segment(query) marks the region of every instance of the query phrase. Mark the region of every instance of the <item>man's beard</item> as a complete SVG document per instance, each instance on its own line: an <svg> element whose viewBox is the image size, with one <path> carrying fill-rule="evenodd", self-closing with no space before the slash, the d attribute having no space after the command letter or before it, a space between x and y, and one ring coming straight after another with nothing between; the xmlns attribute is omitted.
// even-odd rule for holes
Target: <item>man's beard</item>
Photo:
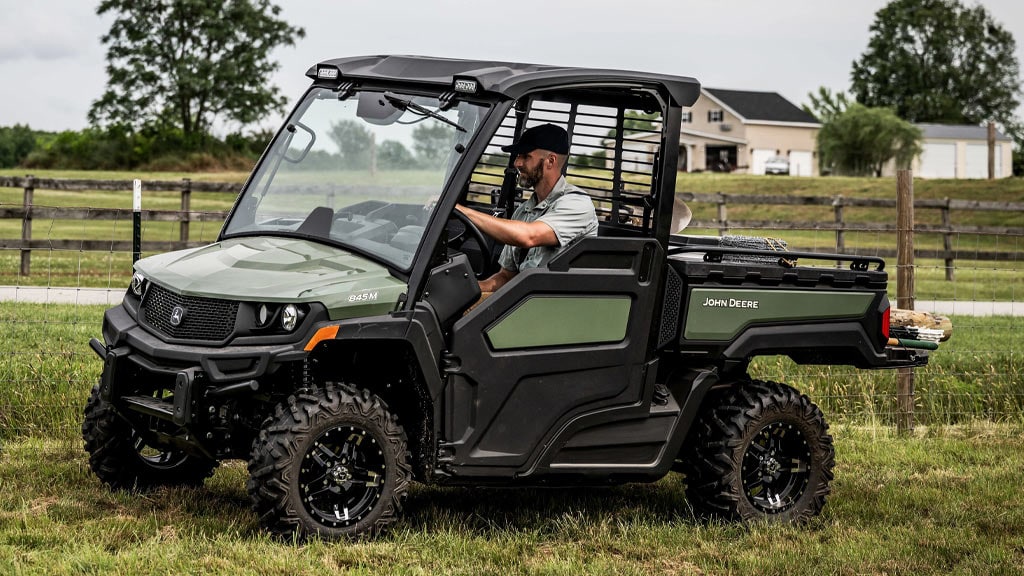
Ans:
<svg viewBox="0 0 1024 576"><path fill-rule="evenodd" d="M517 182L519 186L525 189L535 189L536 185L540 182L543 176L543 167L542 163L538 162L533 170L528 170L524 165L524 170L520 171L517 176Z"/></svg>

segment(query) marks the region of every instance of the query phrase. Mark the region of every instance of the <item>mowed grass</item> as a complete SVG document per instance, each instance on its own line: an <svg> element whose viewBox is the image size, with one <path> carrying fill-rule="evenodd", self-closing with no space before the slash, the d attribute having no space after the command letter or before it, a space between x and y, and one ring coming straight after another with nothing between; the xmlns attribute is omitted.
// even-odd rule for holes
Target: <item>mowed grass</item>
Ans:
<svg viewBox="0 0 1024 576"><path fill-rule="evenodd" d="M247 474L241 462L225 464L201 489L160 489L147 494L111 493L91 474L79 442L26 437L5 443L0 461L0 572L7 574L249 574L272 575L339 574L783 574L787 575L854 574L920 575L937 574L1019 574L1024 563L1024 492L1020 488L1020 471L1024 465L1024 444L1018 430L994 427L899 438L884 429L840 426L833 430L838 455L832 494L823 515L804 526L740 525L695 518L686 502L682 477L674 473L652 485L635 484L606 488L442 488L414 485L400 521L380 538L350 542L278 542L261 533L243 487Z"/></svg>

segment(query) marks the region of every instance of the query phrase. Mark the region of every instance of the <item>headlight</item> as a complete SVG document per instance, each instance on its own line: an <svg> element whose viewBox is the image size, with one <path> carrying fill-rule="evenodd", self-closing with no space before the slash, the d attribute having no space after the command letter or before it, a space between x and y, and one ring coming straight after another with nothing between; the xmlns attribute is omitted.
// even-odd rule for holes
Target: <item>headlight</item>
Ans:
<svg viewBox="0 0 1024 576"><path fill-rule="evenodd" d="M288 304L282 309L281 318L281 327L286 331L291 332L297 326L299 315L297 307L292 304Z"/></svg>
<svg viewBox="0 0 1024 576"><path fill-rule="evenodd" d="M139 272L135 271L133 275L131 282L130 287L131 292L137 297L141 297L143 293L146 280L144 276Z"/></svg>

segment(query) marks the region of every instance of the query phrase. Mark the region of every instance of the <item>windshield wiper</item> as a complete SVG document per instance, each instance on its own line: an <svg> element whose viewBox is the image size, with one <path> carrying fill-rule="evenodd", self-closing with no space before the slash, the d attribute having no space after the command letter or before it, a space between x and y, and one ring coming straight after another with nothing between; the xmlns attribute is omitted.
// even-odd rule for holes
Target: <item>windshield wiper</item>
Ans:
<svg viewBox="0 0 1024 576"><path fill-rule="evenodd" d="M384 92L383 97L391 104L397 108L411 111L422 116L426 116L441 121L454 127L461 132L467 132L467 130L455 122L438 113L413 102L398 96L390 92Z"/></svg>

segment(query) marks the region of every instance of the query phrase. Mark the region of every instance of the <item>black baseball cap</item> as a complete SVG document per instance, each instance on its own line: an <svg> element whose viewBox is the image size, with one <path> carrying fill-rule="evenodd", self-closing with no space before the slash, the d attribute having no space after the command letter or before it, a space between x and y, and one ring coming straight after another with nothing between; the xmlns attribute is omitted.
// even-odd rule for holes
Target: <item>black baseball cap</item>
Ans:
<svg viewBox="0 0 1024 576"><path fill-rule="evenodd" d="M556 125L548 123L535 126L525 130L517 141L510 145L502 147L502 151L515 155L524 154L536 149L548 150L557 154L569 154L569 141L567 132L562 128Z"/></svg>

